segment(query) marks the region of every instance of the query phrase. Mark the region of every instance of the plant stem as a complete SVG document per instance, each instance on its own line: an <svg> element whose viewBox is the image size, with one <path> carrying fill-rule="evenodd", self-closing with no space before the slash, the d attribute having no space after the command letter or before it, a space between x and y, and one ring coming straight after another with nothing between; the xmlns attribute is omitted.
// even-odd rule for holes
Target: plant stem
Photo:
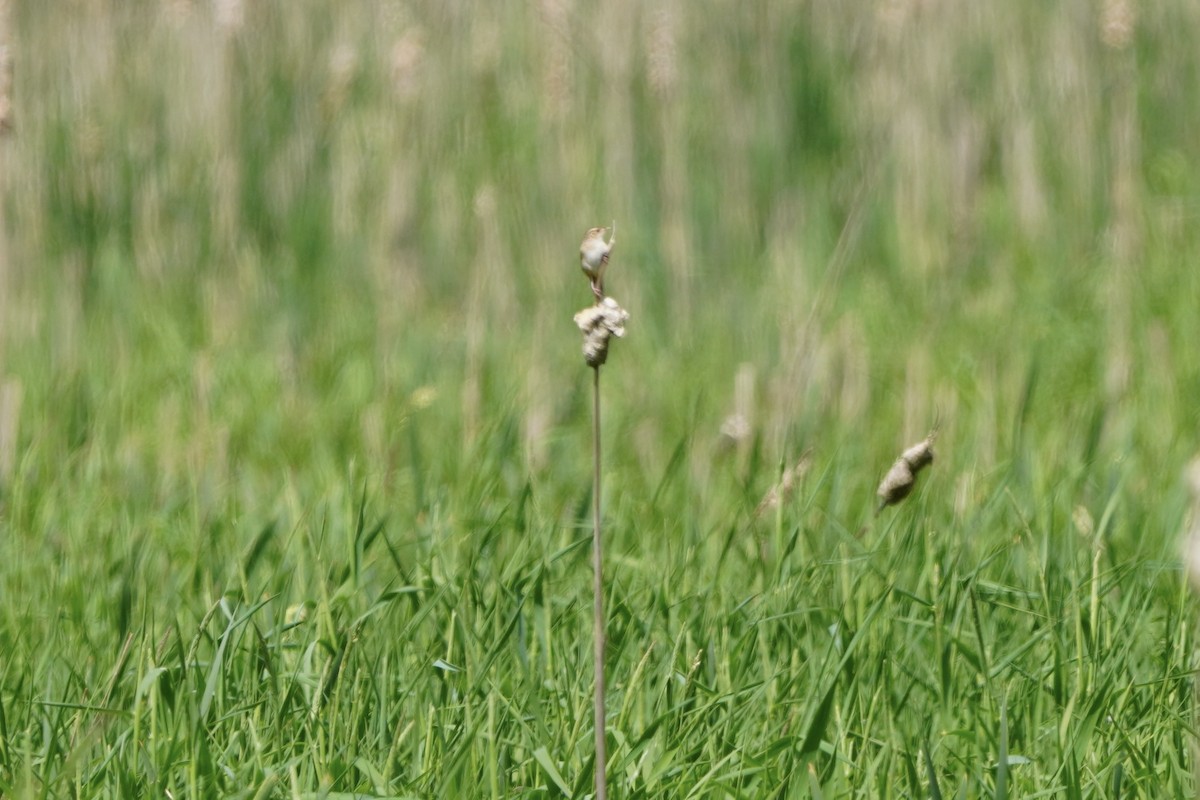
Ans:
<svg viewBox="0 0 1200 800"><path fill-rule="evenodd" d="M595 684L594 692L595 711L595 800L606 800L606 728L605 705L605 670L604 666L605 636L603 604L601 512L600 369L598 365L594 370L593 448L594 458L594 485L593 490L594 512L593 542L594 594L594 636Z"/></svg>

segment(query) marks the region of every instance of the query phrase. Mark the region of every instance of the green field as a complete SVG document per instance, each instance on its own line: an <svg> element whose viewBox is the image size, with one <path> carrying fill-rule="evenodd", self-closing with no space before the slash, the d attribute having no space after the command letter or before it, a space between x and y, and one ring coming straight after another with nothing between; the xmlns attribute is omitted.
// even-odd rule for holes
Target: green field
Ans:
<svg viewBox="0 0 1200 800"><path fill-rule="evenodd" d="M721 2L200 0L0 1L0 37L14 63L0 168L0 798L326 798L587 797L593 790L591 591L591 380L571 316L592 301L577 255L584 230L617 222L606 288L633 316L602 374L610 798L1194 797L1197 612L1178 554L1191 502L1181 475L1200 448L1200 5L1191 0ZM937 459L905 502L874 518L875 488L895 457L937 425Z"/></svg>

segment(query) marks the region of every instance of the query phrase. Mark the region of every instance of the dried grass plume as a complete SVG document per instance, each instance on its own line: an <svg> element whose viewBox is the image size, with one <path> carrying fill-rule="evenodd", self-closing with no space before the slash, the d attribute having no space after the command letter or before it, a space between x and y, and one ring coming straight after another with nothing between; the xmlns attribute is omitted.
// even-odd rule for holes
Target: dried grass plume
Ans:
<svg viewBox="0 0 1200 800"><path fill-rule="evenodd" d="M13 80L13 62L10 50L6 44L0 42L0 134L10 133L14 127L13 122L12 88ZM4 25L4 20L0 17L0 25Z"/></svg>
<svg viewBox="0 0 1200 800"><path fill-rule="evenodd" d="M877 516L886 506L897 504L908 496L915 486L917 473L934 461L933 444L938 432L936 426L924 440L906 449L888 471L877 489L879 501L876 511Z"/></svg>
<svg viewBox="0 0 1200 800"><path fill-rule="evenodd" d="M1192 508L1183 532L1181 547L1184 568L1194 590L1200 593L1200 456L1191 462L1185 472L1185 480L1192 497Z"/></svg>
<svg viewBox="0 0 1200 800"><path fill-rule="evenodd" d="M787 503L791 499L802 480L810 469L811 463L811 450L806 450L795 464L783 470L779 482L766 493L754 511L753 518L757 519L767 512L772 511Z"/></svg>
<svg viewBox="0 0 1200 800"><path fill-rule="evenodd" d="M625 324L630 316L612 297L605 297L601 302L577 313L573 318L584 335L583 352L587 365L596 368L606 363L610 339L614 337L621 338L625 332Z"/></svg>

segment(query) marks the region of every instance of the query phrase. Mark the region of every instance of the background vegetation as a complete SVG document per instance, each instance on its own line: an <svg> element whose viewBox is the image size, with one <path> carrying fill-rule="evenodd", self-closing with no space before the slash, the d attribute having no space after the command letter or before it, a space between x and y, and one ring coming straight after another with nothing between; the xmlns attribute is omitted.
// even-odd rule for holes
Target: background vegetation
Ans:
<svg viewBox="0 0 1200 800"><path fill-rule="evenodd" d="M396 2L13 0L2 12L14 78L7 90L12 130L0 143L0 789L8 797L582 797L590 791L589 381L570 316L590 300L575 249L586 227L618 222L608 287L634 317L604 373L608 554L610 779L615 797L1170 796L1193 795L1194 612L1175 552L1188 501L1179 474L1198 448L1200 193L1200 5L1188 0L778 2L529 0ZM893 458L939 420L938 459L908 503L872 521L873 489ZM780 505L754 514L786 465L801 474Z"/></svg>

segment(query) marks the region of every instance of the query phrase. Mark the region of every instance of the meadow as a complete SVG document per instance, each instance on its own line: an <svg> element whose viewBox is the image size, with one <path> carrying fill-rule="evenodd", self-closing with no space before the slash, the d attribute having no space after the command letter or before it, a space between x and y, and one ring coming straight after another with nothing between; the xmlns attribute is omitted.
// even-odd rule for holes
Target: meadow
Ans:
<svg viewBox="0 0 1200 800"><path fill-rule="evenodd" d="M615 798L1194 797L1197 606L1178 556L1192 501L1181 475L1200 450L1200 50L1200 5L1188 0L778 2L529 0L338 3L325 0L0 1L0 38L13 69L0 91L0 797L23 798L272 798L589 797L593 786L591 615L591 379L571 316L592 301L577 255L585 229L617 223L606 288L633 316L602 372L610 796ZM875 517L875 488L896 456L937 426L936 459L907 500Z"/></svg>

